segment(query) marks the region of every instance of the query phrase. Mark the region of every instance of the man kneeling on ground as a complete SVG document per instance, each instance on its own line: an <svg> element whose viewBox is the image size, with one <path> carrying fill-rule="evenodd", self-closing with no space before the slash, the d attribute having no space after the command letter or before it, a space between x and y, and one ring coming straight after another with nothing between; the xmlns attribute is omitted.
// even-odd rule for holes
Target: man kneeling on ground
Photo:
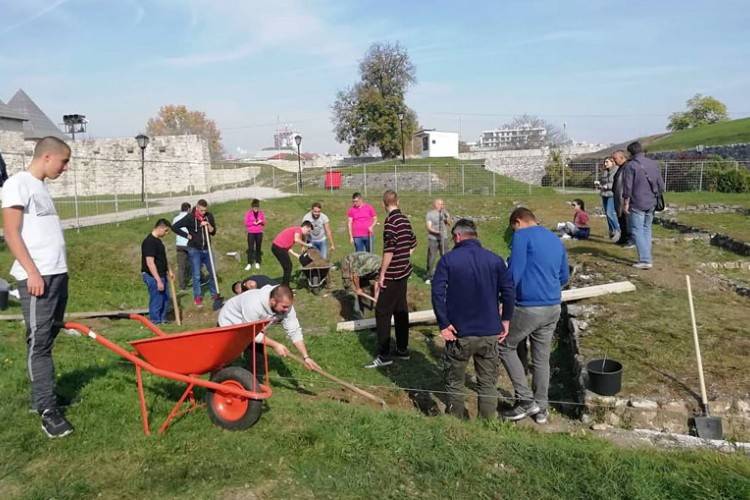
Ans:
<svg viewBox="0 0 750 500"><path fill-rule="evenodd" d="M271 320L271 324L280 322L289 339L303 357L307 369L314 370L320 370L319 366L309 355L303 339L302 330L293 306L294 298L292 290L285 284L274 286L266 286L260 289L249 290L227 300L219 313L218 322L219 326L235 325L263 320ZM266 344L273 349L279 356L284 357L290 353L284 345L269 338L263 332L256 336L254 346L257 361L255 374L259 379L263 374L263 352L262 345L265 337ZM254 356L248 348L247 355Z"/></svg>

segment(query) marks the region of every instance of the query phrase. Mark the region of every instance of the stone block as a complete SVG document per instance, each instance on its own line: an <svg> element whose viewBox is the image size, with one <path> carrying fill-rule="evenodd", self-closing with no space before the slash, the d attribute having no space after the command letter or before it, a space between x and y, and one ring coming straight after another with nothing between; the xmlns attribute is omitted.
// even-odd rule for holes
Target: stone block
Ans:
<svg viewBox="0 0 750 500"><path fill-rule="evenodd" d="M636 409L641 410L658 410L658 403L652 400L637 398L631 398L629 401L629 406Z"/></svg>

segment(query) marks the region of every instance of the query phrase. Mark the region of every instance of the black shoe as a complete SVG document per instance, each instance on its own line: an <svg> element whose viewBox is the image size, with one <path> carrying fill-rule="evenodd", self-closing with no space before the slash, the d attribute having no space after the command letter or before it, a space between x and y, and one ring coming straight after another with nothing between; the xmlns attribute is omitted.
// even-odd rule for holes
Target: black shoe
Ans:
<svg viewBox="0 0 750 500"><path fill-rule="evenodd" d="M73 432L74 428L65 418L60 410L56 408L44 410L41 415L42 421L42 429L49 438L58 438L66 436Z"/></svg>
<svg viewBox="0 0 750 500"><path fill-rule="evenodd" d="M518 421L524 418L538 414L541 410L539 406L535 402L528 406L516 405L513 409L502 411L502 418L505 420L514 421Z"/></svg>
<svg viewBox="0 0 750 500"><path fill-rule="evenodd" d="M409 360L410 358L410 352L407 350L402 351L396 350L392 357L396 359L403 360Z"/></svg>

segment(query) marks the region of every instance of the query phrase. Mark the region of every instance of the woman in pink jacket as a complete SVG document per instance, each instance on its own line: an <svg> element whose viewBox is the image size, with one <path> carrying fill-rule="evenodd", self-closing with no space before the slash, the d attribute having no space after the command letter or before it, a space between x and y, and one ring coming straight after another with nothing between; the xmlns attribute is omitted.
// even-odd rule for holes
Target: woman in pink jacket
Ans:
<svg viewBox="0 0 750 500"><path fill-rule="evenodd" d="M248 247L247 254L247 264L244 270L250 270L254 264L256 269L260 269L261 259L261 248L264 228L266 222L264 213L259 210L260 201L254 198L251 203L251 209L245 214L245 225L247 229L247 243Z"/></svg>

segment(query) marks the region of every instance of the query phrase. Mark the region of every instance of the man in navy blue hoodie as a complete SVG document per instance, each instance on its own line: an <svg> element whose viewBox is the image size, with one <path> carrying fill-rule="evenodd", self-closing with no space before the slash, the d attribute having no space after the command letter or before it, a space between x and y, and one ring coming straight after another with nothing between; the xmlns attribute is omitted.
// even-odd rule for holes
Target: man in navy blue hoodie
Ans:
<svg viewBox="0 0 750 500"><path fill-rule="evenodd" d="M447 412L459 418L465 417L464 396L464 380L467 363L473 358L477 378L478 406L480 417L493 418L497 416L497 398L498 354L499 344L505 338L513 314L515 293L512 280L503 259L481 246L475 224L467 219L461 219L453 226L452 235L455 248L441 258L435 271L432 284L432 303L445 345L443 360L447 398Z"/></svg>
<svg viewBox="0 0 750 500"><path fill-rule="evenodd" d="M548 392L550 373L549 360L553 334L561 312L561 289L569 279L567 255L564 247L557 236L547 229L538 225L535 216L529 209L521 207L512 212L509 222L514 231L509 262L509 268L515 285L516 299L513 321L508 336L500 346L500 358L513 384L517 405L502 414L504 419L515 421L531 416L539 425L548 421ZM529 387L523 365L517 353L517 348L529 336L531 340L533 393Z"/></svg>

